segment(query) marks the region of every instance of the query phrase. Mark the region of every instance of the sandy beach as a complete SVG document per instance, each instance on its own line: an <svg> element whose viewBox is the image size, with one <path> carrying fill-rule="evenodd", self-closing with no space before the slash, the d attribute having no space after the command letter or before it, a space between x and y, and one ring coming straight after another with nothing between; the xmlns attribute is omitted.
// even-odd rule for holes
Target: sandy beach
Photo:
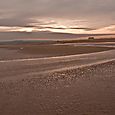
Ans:
<svg viewBox="0 0 115 115"><path fill-rule="evenodd" d="M33 77L19 80L12 81L12 80L8 81L4 81L0 82L0 92L1 90L0 97L0 114L3 115L10 115L14 114L19 115L31 115L35 114L44 115L77 115L75 114L84 115L100 115L114 115L115 111L114 106L115 108L115 89L114 84L115 78L115 61L111 61L111 62L101 64L77 69L73 69L68 71L58 72L47 75L41 76L43 75L34 75Z"/></svg>
<svg viewBox="0 0 115 115"><path fill-rule="evenodd" d="M0 115L115 115L115 0L0 0Z"/></svg>
<svg viewBox="0 0 115 115"><path fill-rule="evenodd" d="M103 44L97 45L92 43L89 45L86 44L88 43L82 44L77 43L73 44L69 43L70 44L55 43L57 44L47 44L49 45L45 44L46 45L42 44L41 45L33 44L35 45L28 43L30 44L26 43L28 44L21 44L5 45L0 45L0 60L10 60L15 59L32 58L41 58L48 57L63 56L72 55L81 54L97 52L100 52L114 49L115 44L109 44L105 43L107 44L101 43ZM108 45L113 45L109 47L108 46Z"/></svg>
<svg viewBox="0 0 115 115"><path fill-rule="evenodd" d="M46 45L38 45L40 46L34 45L1 45L0 48L0 115L77 115L115 115L115 84L114 86L115 78L115 51L114 47L106 47L106 43L101 43L100 45L88 46L83 46L83 44L78 46L68 44Z"/></svg>

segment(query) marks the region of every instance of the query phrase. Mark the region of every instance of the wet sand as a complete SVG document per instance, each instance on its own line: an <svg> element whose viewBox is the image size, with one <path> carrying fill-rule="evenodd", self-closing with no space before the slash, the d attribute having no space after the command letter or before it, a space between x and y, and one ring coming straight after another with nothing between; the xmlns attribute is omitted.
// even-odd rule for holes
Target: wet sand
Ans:
<svg viewBox="0 0 115 115"><path fill-rule="evenodd" d="M0 61L0 115L114 115L115 113L115 84L114 86L115 80L115 49L113 48L105 49L105 47L88 46L84 47L76 47L76 52L79 50L84 52L84 48L89 48L88 52L86 52L78 55L69 55L65 56L65 55L59 56L61 55L56 56L56 54L54 51L53 57L45 57L39 58L41 57L36 58L32 57L28 59L25 58L21 59L17 59L16 56L3 60ZM30 48L23 51L19 54L25 54L25 52L30 55ZM17 48L17 47L13 48L9 47L12 48L7 51L16 51L12 53L17 53ZM55 48L60 47L60 51L64 47L68 52L67 46L55 46ZM70 54L74 50L69 50ZM40 50L36 49L35 53ZM97 52L97 49L101 51L101 52ZM94 52L95 47L97 48ZM99 49L104 49L104 51Z"/></svg>
<svg viewBox="0 0 115 115"><path fill-rule="evenodd" d="M100 52L109 50L114 49L114 47L110 47L104 46L105 47L97 46L88 46L76 44L77 45L63 44L55 44L51 45L53 44L43 45L34 45L30 44L22 45L24 44L20 44L18 45L0 45L0 60L15 59L32 58L39 58L48 57L63 56L70 55L83 54L87 53Z"/></svg>

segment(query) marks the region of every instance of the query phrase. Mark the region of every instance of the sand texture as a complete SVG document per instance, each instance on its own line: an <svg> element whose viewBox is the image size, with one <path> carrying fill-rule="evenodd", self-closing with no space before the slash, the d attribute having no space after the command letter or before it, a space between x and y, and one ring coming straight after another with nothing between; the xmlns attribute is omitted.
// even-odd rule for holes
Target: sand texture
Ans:
<svg viewBox="0 0 115 115"><path fill-rule="evenodd" d="M11 54L14 50L13 54L17 53L18 47L11 46L14 47L10 49L5 47L5 50L3 47L1 48L2 52L7 51L3 54L7 55L7 59L1 59L0 62L0 115L114 115L115 113L115 84L114 86L115 80L115 49L112 47L99 47L93 46L87 47L89 46L83 47L79 46L78 49L75 47L76 52L80 51L83 53L77 53L73 55L68 55L69 53L62 55L54 53L52 57L48 56L36 57L23 57L26 54L32 54L30 55L36 54L37 50L39 51L41 50L37 47L38 49L35 48L34 53L29 50L34 47L31 46L30 48L24 48L24 51L18 52L22 57L17 59L16 54L9 58L7 54ZM67 47L72 48L74 47L70 45L66 47L65 45L63 46L54 45L49 47L54 47L53 52L55 48L58 49L58 47L62 48L63 53L63 47L65 48L64 51L71 52ZM87 48L85 52L84 48Z"/></svg>

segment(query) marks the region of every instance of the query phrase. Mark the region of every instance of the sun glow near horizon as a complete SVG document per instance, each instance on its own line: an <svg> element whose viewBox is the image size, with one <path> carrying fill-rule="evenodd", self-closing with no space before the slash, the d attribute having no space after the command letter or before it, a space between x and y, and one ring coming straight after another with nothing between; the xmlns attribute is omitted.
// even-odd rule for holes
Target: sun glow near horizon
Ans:
<svg viewBox="0 0 115 115"><path fill-rule="evenodd" d="M115 25L111 25L102 27L95 27L94 25L94 27L89 24L87 20L70 20L64 19L66 20L62 19L64 20L58 19L46 19L48 20L42 19L38 20L37 19L35 23L31 23L26 26L0 26L0 32L25 32L29 33L34 32L44 31L48 31L60 33L65 33L82 34L114 34L115 32ZM34 21L36 20L34 19L33 19Z"/></svg>

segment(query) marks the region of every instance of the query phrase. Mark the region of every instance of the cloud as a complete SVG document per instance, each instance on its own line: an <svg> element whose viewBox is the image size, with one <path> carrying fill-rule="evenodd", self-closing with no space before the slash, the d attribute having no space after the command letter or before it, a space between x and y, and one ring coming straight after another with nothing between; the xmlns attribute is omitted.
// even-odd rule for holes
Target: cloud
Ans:
<svg viewBox="0 0 115 115"><path fill-rule="evenodd" d="M49 27L45 26L47 27L40 27L43 29L48 29L46 28L50 29L54 29L65 30L69 29L76 30L87 30L85 31L97 30L93 28L80 27Z"/></svg>
<svg viewBox="0 0 115 115"><path fill-rule="evenodd" d="M81 27L73 27L68 29L73 29L80 30L78 29L87 31L96 30L95 28L91 28Z"/></svg>
<svg viewBox="0 0 115 115"><path fill-rule="evenodd" d="M106 27L105 27L97 29L98 30L94 30L91 32L93 32L96 33L94 32L99 33L112 33L110 34L115 33L115 25L111 25Z"/></svg>
<svg viewBox="0 0 115 115"><path fill-rule="evenodd" d="M42 27L44 26L50 26L46 29L52 29L65 30L69 29L74 30L80 30L91 31L96 29L94 28L101 28L112 25L115 23L114 21L115 19L115 12L114 14L115 8L115 0L9 0L11 1L5 0L1 0L0 3L0 26L18 27L37 28L42 29L46 27ZM67 23L64 23L67 21L65 20L71 20ZM75 20L77 20L76 23L75 22ZM54 26L52 25L56 25L56 27ZM61 19L63 22L60 21ZM70 24L74 23L73 24L73 25ZM69 27L72 26L71 28Z"/></svg>

